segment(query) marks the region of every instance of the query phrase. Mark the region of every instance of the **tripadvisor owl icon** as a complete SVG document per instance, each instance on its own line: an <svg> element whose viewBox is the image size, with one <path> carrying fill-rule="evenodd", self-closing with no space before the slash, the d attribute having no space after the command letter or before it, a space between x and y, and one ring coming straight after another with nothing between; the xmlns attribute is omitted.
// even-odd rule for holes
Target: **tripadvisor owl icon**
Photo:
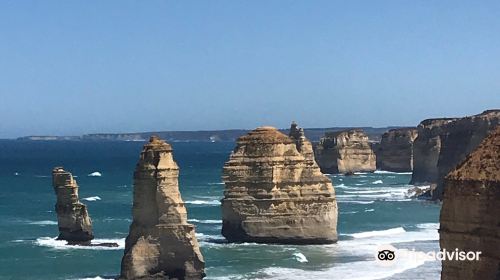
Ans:
<svg viewBox="0 0 500 280"><path fill-rule="evenodd" d="M380 265L387 266L393 265L395 260L396 260L397 254L397 249L394 247L390 245L382 245L377 248L377 249L375 253L375 259Z"/></svg>

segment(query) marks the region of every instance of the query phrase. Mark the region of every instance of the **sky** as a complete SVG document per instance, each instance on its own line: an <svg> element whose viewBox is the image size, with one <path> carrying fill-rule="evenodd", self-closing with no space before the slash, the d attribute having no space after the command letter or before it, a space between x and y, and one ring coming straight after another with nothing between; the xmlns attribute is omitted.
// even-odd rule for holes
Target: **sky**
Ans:
<svg viewBox="0 0 500 280"><path fill-rule="evenodd" d="M293 119L303 127L363 126L381 127L390 125L415 126L425 118L473 115L487 109L500 108L500 1L265 1L36 1L2 0L0 4L0 139L31 135L79 135L88 133L249 128L265 125L287 128Z"/></svg>

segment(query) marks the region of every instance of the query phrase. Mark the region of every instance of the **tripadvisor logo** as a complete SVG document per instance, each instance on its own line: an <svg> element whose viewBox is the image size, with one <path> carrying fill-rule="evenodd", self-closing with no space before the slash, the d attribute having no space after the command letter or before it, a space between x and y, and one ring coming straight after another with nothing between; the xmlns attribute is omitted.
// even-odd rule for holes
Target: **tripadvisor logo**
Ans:
<svg viewBox="0 0 500 280"><path fill-rule="evenodd" d="M444 249L440 251L431 251L427 252L415 251L415 249L407 250L409 249L397 249L390 245L382 245L377 248L375 255L376 262L383 266L390 266L399 260L406 260L418 262L433 261L479 261L480 259L481 251L462 251L457 248L451 251Z"/></svg>

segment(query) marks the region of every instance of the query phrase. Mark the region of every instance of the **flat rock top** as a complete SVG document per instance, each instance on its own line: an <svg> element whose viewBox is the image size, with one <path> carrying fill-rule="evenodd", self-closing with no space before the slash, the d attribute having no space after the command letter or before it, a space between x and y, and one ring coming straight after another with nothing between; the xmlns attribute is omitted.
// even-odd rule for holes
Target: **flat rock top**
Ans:
<svg viewBox="0 0 500 280"><path fill-rule="evenodd" d="M282 133L277 129L273 127L269 126L263 126L255 129L250 132L246 135L242 136L238 139L238 143L242 143L253 142L258 143L279 144L291 144L295 142L286 135Z"/></svg>
<svg viewBox="0 0 500 280"><path fill-rule="evenodd" d="M454 180L466 180L489 181L500 182L500 126L497 126L495 130L491 132L489 136L483 140L476 150L469 154L465 160L460 164L453 171L448 174L447 178Z"/></svg>

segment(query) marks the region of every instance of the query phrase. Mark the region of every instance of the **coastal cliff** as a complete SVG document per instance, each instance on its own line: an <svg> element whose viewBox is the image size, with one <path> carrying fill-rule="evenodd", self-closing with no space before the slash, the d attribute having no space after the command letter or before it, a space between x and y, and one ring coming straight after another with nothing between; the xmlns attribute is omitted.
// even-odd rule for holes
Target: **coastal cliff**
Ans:
<svg viewBox="0 0 500 280"><path fill-rule="evenodd" d="M437 182L438 175L438 171L437 167L439 156L441 149L441 136L444 132L445 125L453 121L453 118L444 118L440 119L428 119L421 122L417 127L418 135L415 140L413 146L413 172L410 184L424 184Z"/></svg>
<svg viewBox="0 0 500 280"><path fill-rule="evenodd" d="M414 146L414 167L411 184L436 184L437 187L432 196L433 199L442 199L442 195L444 186L443 181L445 176L460 162L465 159L466 155L476 148L486 135L500 123L500 110L489 110L480 114L468 117L451 119L432 119L423 121L418 127L418 136L415 141Z"/></svg>
<svg viewBox="0 0 500 280"><path fill-rule="evenodd" d="M204 261L195 234L194 226L187 222L187 212L179 191L178 182L179 169L173 158L171 146L158 138L153 136L144 146L134 174L133 221L126 241L126 245L121 268L121 279L201 279L205 276L204 269Z"/></svg>
<svg viewBox="0 0 500 280"><path fill-rule="evenodd" d="M312 244L333 243L337 241L337 206L334 190L330 179L321 173L315 161L311 143L304 137L303 131L292 124L289 137L272 127L260 127L239 138L236 146L223 170L223 180L225 184L224 197L221 201L223 222L222 234L231 242L256 242L271 243Z"/></svg>
<svg viewBox="0 0 500 280"><path fill-rule="evenodd" d="M57 214L59 233L58 239L68 241L69 244L90 245L91 240L94 238L92 230L92 223L88 213L86 205L81 203L78 196L78 186L71 173L66 171L61 167L55 167L52 172L52 184L57 197L57 200L55 208Z"/></svg>
<svg viewBox="0 0 500 280"><path fill-rule="evenodd" d="M373 151L367 136L362 130L354 129L356 130L351 130L336 132L331 132L327 133L321 139L315 150L315 158L320 168L323 173L342 173L365 172L372 172L376 170L376 157Z"/></svg>
<svg viewBox="0 0 500 280"><path fill-rule="evenodd" d="M481 252L479 261L443 261L441 279L447 280L464 279L500 279L500 127L493 131L462 163L445 178L444 183L445 187L443 203L440 218L440 243L441 249L467 251Z"/></svg>
<svg viewBox="0 0 500 280"><path fill-rule="evenodd" d="M382 138L380 144L376 150L376 155L377 169L398 172L409 172L413 170L413 145L414 141L417 136L417 129L413 128L403 128L399 129L392 129L382 135Z"/></svg>

